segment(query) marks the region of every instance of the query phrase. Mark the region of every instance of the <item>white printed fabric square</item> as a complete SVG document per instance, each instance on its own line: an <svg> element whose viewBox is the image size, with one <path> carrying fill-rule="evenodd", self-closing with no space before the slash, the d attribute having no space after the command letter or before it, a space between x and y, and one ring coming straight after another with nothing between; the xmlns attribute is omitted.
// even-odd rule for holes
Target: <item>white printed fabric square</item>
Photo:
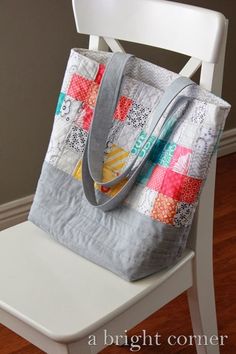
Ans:
<svg viewBox="0 0 236 354"><path fill-rule="evenodd" d="M65 144L66 139L71 127L71 122L61 119L56 116L54 121L53 128L48 148L45 159L48 162L54 165L56 165L57 161L61 154L63 150L63 148Z"/></svg>
<svg viewBox="0 0 236 354"><path fill-rule="evenodd" d="M78 55L76 52L72 51L69 58L65 74L62 85L61 91L65 93L67 92L69 87L72 76L78 72L78 68L79 62Z"/></svg>
<svg viewBox="0 0 236 354"><path fill-rule="evenodd" d="M188 174L189 176L197 178L205 179L207 175L210 161L211 157L211 154L203 154L200 152L195 151L191 157L189 169Z"/></svg>
<svg viewBox="0 0 236 354"><path fill-rule="evenodd" d="M85 146L87 139L88 135L87 131L83 130L83 129L73 125L68 136L66 140L66 146L72 149L76 152L83 152L85 148Z"/></svg>
<svg viewBox="0 0 236 354"><path fill-rule="evenodd" d="M60 103L60 99L63 94L61 93L59 97L58 103L56 111L56 115L57 115L56 119L64 119L69 122L70 121L74 121L79 110L81 106L81 102L74 99L66 95L63 98Z"/></svg>
<svg viewBox="0 0 236 354"><path fill-rule="evenodd" d="M185 125L186 125L184 122L183 124L179 124L175 127L170 139L172 143L173 142L177 144L179 144L180 139L185 129Z"/></svg>
<svg viewBox="0 0 236 354"><path fill-rule="evenodd" d="M92 60L85 57L80 60L78 68L78 74L88 79L89 80L93 80L95 79L98 72L99 66L100 65L96 62Z"/></svg>
<svg viewBox="0 0 236 354"><path fill-rule="evenodd" d="M192 123L197 125L201 125L205 122L207 113L207 103L196 99L190 102L186 114L187 112L188 120Z"/></svg>
<svg viewBox="0 0 236 354"><path fill-rule="evenodd" d="M134 79L127 76L124 76L124 78L122 82L120 91L122 96L124 96L130 98L134 100L138 97L138 92L140 89L140 82Z"/></svg>
<svg viewBox="0 0 236 354"><path fill-rule="evenodd" d="M140 83L140 88L138 92L138 97L136 98L136 102L139 104L144 105L142 106L147 107L150 109L152 109L156 103L157 104L159 102L163 94L163 91L149 85L147 85L144 83Z"/></svg>
<svg viewBox="0 0 236 354"><path fill-rule="evenodd" d="M128 113L126 120L126 124L129 125L133 126L135 128L140 128L142 129L145 125L151 112L151 109L149 108L144 107L142 104L134 103L133 103L131 108Z"/></svg>
<svg viewBox="0 0 236 354"><path fill-rule="evenodd" d="M79 159L82 157L82 153L80 152L78 153L70 149L66 148L64 148L60 157L57 162L57 163L56 167L71 175L72 175L75 168Z"/></svg>
<svg viewBox="0 0 236 354"><path fill-rule="evenodd" d="M211 153L216 150L216 149L221 131L219 130L213 129L215 128L205 126L201 126L199 130L198 135L194 144L193 149L193 150L202 154L207 154Z"/></svg>
<svg viewBox="0 0 236 354"><path fill-rule="evenodd" d="M158 193L146 187L145 187L135 184L125 201L125 204L127 204L134 209L145 215L146 215L150 216L155 200L157 197Z"/></svg>
<svg viewBox="0 0 236 354"><path fill-rule="evenodd" d="M173 225L176 227L185 227L189 226L192 222L192 221L194 214L195 209L195 205L182 202L178 202L176 212L173 221Z"/></svg>
<svg viewBox="0 0 236 354"><path fill-rule="evenodd" d="M208 125L210 125L214 127L221 126L223 130L224 127L225 119L227 115L228 111L221 107L219 107L213 104L208 104L207 107L207 114L204 123Z"/></svg>
<svg viewBox="0 0 236 354"><path fill-rule="evenodd" d="M195 142L195 138L199 128L199 126L194 124L189 123L185 123L181 132L181 134L177 143L177 144L191 149L193 146ZM174 138L173 140L175 140Z"/></svg>
<svg viewBox="0 0 236 354"><path fill-rule="evenodd" d="M133 126L125 124L120 132L120 134L115 138L114 143L123 148L127 151L130 151L132 148L135 142L137 137L141 131L140 129L135 129Z"/></svg>
<svg viewBox="0 0 236 354"><path fill-rule="evenodd" d="M150 216L156 199L158 195L158 192L145 187L142 191L139 198L137 209L139 212L145 215Z"/></svg>

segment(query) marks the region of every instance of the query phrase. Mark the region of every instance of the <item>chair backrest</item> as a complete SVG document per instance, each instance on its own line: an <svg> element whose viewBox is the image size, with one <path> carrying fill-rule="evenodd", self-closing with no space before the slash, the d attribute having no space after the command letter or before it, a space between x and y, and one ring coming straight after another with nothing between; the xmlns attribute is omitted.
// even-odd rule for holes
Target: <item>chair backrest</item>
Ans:
<svg viewBox="0 0 236 354"><path fill-rule="evenodd" d="M110 49L114 51L124 51L117 39L154 46L190 56L189 60L181 71L180 75L191 77L201 66L200 82L201 86L221 96L223 76L224 61L228 22L221 13L199 7L162 0L72 0L75 19L78 32L90 35L89 49ZM211 166L209 175L203 189L190 237L189 246L195 250L196 256L202 258L203 253L207 258L212 252L212 233L216 158L214 158Z"/></svg>

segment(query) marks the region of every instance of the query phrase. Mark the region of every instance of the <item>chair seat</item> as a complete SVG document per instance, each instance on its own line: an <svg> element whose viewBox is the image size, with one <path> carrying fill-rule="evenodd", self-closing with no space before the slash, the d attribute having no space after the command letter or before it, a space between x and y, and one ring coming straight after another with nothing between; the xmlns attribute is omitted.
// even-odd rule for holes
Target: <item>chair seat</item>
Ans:
<svg viewBox="0 0 236 354"><path fill-rule="evenodd" d="M174 267L133 283L129 283L110 272L79 256L51 239L49 235L28 221L0 232L0 308L26 323L52 339L65 342L77 339L81 333L89 332L97 328L107 320L122 312L148 293L158 286L194 256L194 252L186 250L180 261Z"/></svg>

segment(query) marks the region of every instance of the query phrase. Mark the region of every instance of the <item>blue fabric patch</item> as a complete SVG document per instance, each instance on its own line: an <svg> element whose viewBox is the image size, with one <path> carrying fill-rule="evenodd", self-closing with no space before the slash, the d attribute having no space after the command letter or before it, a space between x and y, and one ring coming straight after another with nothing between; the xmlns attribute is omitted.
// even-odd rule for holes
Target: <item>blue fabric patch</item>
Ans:
<svg viewBox="0 0 236 354"><path fill-rule="evenodd" d="M59 95L59 96L56 109L56 115L59 115L61 110L62 105L65 97L65 93L62 93L62 91Z"/></svg>
<svg viewBox="0 0 236 354"><path fill-rule="evenodd" d="M154 164L153 164L149 161L147 161L141 171L137 178L137 182L141 183L142 184L146 185L150 177L155 166Z"/></svg>
<svg viewBox="0 0 236 354"><path fill-rule="evenodd" d="M140 150L144 143L147 137L147 136L146 132L142 131L141 132L136 141L134 146L133 147L131 151L132 154L139 154L139 156L144 157L149 151L153 145L156 138L155 136L151 136L148 140L145 145L141 151Z"/></svg>
<svg viewBox="0 0 236 354"><path fill-rule="evenodd" d="M158 139L154 146L149 158L154 164L158 164L157 163L162 166L167 167L169 166L175 150L177 145L174 143L170 143L163 140Z"/></svg>

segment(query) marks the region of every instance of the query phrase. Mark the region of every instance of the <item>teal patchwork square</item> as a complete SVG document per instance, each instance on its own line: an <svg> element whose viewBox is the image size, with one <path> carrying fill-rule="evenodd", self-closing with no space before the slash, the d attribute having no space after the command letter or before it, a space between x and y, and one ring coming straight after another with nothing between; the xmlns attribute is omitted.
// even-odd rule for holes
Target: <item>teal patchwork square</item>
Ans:
<svg viewBox="0 0 236 354"><path fill-rule="evenodd" d="M156 143L154 145L149 157L149 160L156 164L160 158L160 156L162 153L167 142L163 140L159 139L157 139Z"/></svg>
<svg viewBox="0 0 236 354"><path fill-rule="evenodd" d="M152 161L147 161L141 171L137 178L137 182L141 184L146 185L150 177L155 166L155 165L150 162Z"/></svg>
<svg viewBox="0 0 236 354"><path fill-rule="evenodd" d="M143 148L142 147L144 143L147 138L147 136L146 132L142 131L141 131L131 151L132 154L139 154L140 157L145 157L152 147L156 139L156 137L155 136L151 136ZM141 148L141 152L140 150Z"/></svg>
<svg viewBox="0 0 236 354"><path fill-rule="evenodd" d="M164 125L161 131L159 138L162 140L166 140L166 141L170 140L171 135L173 134L174 128L177 122L177 118L175 116L171 116L173 117L168 118L167 122Z"/></svg>
<svg viewBox="0 0 236 354"><path fill-rule="evenodd" d="M150 159L153 163L158 164L162 166L167 167L169 166L175 150L176 148L176 144L174 143L170 143L163 140L158 140L154 146L153 149L152 153L150 155Z"/></svg>
<svg viewBox="0 0 236 354"><path fill-rule="evenodd" d="M59 115L61 110L62 105L65 97L65 93L62 93L62 91L59 95L59 96L56 109L56 115Z"/></svg>

